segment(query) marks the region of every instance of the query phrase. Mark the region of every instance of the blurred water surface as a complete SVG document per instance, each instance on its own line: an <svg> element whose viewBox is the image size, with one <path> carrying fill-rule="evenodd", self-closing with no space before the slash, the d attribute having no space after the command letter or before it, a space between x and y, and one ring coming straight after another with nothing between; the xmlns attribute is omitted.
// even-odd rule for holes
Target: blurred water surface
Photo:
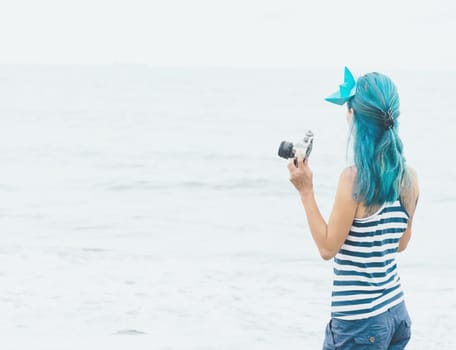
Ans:
<svg viewBox="0 0 456 350"><path fill-rule="evenodd" d="M115 345L113 336L134 337L136 346L151 346L155 349L235 349L320 348L329 314L331 263L321 261L310 237L299 199L289 182L286 162L276 156L280 140L299 140L308 128L316 134L311 161L318 202L325 217L330 211L338 175L348 163L345 109L325 103L322 98L337 88L342 72L287 69L197 68L161 68L137 65L77 66L50 66L0 65L0 157L2 168L0 179L0 223L2 238L0 245L0 323L5 333L44 338L59 345L58 339L102 336ZM447 220L456 209L456 172L453 162L456 103L451 93L455 72L384 71L397 83L402 101L401 133L408 162L418 170L422 192L410 249L400 256L400 271L414 325L411 349L456 348L455 340L448 336L454 325L455 291L453 250L456 241Z"/></svg>

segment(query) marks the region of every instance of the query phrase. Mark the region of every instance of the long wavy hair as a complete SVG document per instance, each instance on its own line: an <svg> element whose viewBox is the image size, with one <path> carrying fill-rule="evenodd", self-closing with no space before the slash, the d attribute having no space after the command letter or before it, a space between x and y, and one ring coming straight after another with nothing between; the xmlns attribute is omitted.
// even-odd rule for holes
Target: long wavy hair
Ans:
<svg viewBox="0 0 456 350"><path fill-rule="evenodd" d="M354 198L359 202L363 202L367 207L379 205L397 200L400 195L402 180L405 175L405 159L403 155L403 145L398 134L398 122L400 103L396 85L386 76L375 72L366 74L358 79L356 93L348 103L348 107L353 109L354 113L353 122L353 132L354 136L353 149L354 161L357 171L353 193Z"/></svg>

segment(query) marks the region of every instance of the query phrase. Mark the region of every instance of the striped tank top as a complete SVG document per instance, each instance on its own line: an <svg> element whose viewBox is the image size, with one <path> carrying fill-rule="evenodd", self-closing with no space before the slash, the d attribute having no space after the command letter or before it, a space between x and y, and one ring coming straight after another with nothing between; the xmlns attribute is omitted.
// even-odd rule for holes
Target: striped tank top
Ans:
<svg viewBox="0 0 456 350"><path fill-rule="evenodd" d="M334 259L334 276L331 303L331 317L340 319L353 320L367 318L381 314L391 307L403 301L403 293L396 267L396 257L400 240L407 227L409 217L407 212L399 200L391 203L386 203L374 214L365 218L355 218L346 240Z"/></svg>

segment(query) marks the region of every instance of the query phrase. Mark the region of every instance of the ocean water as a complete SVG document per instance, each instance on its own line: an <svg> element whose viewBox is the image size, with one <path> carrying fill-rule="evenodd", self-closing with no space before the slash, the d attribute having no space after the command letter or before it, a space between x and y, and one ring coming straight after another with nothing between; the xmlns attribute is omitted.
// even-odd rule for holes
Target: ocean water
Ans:
<svg viewBox="0 0 456 350"><path fill-rule="evenodd" d="M311 159L317 200L325 217L329 215L339 173L347 164L347 128L344 109L324 102L322 98L336 89L342 74L338 71L285 69L221 68L161 68L144 65L68 66L1 65L0 70L0 157L2 168L0 175L0 325L9 349L24 349L37 344L46 344L47 349L113 348L176 349L320 349L328 316L331 287L331 263L321 260L310 236L298 196L288 180L287 162L276 156L280 140L298 140L310 128L316 135ZM454 336L456 299L454 247L456 243L451 218L456 209L456 169L453 165L456 102L452 94L455 72L392 71L387 73L397 83L401 97L401 132L407 161L418 170L421 189L419 206L415 216L413 235L409 248L399 256L399 269L414 327L409 349L456 349Z"/></svg>

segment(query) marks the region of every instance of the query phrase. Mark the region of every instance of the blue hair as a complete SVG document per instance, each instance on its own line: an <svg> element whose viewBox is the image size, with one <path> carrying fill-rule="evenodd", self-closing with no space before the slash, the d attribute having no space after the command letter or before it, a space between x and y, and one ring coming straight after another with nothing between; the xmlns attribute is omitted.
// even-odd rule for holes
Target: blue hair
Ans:
<svg viewBox="0 0 456 350"><path fill-rule="evenodd" d="M398 118L400 113L399 109L400 105L398 93L395 85L387 76L377 73L370 73L358 78L355 94L348 103L348 108L353 108L354 114L353 120L354 140L354 161L357 171L353 192L354 198L360 202L364 202L367 207L379 205L397 200L400 194L402 180L405 173L405 159L403 155L403 145L398 134Z"/></svg>

